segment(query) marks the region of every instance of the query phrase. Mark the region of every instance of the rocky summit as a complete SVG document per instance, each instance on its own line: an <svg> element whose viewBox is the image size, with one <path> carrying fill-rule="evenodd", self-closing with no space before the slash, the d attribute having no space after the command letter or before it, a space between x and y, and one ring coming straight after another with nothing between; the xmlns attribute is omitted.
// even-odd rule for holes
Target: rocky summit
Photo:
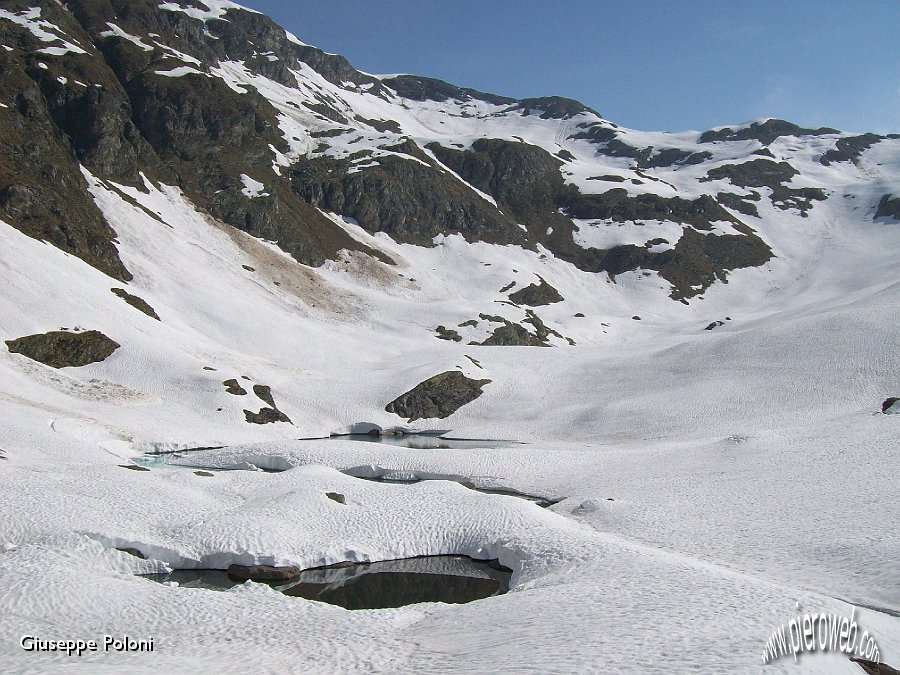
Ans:
<svg viewBox="0 0 900 675"><path fill-rule="evenodd" d="M708 672L757 668L765 637L800 611L856 617L892 661L900 646L896 473L900 380L900 136L765 118L678 133L634 130L603 117L602 108L542 92L522 100L416 74L373 76L287 32L263 14L223 0L8 0L0 3L0 631L0 660L10 672L57 671L77 662L60 652L30 653L18 641L97 637L97 627L156 643L154 653L84 654L77 663L86 671L306 671ZM403 559L447 554L493 560L513 570L508 591L458 606L436 603L351 613L261 586L314 570L378 562L397 574ZM229 570L244 582L224 593L143 579L177 570ZM846 672L853 664L804 653L801 670ZM388 577L354 578L346 584L386 591ZM543 510L520 495L546 495ZM462 578L452 564L438 576Z"/></svg>

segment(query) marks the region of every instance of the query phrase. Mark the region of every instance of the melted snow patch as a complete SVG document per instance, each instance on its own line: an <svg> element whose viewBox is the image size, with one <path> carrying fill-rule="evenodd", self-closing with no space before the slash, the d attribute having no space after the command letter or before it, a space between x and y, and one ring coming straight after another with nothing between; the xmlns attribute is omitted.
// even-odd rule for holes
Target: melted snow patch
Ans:
<svg viewBox="0 0 900 675"><path fill-rule="evenodd" d="M159 5L160 9L167 11L180 12L185 14L192 18L207 22L213 20L228 20L223 18L226 13L230 10L239 10L258 14L259 12L227 0L198 0L197 4L207 6L206 10L196 6L183 7L173 2L166 2Z"/></svg>
<svg viewBox="0 0 900 675"><path fill-rule="evenodd" d="M222 61L218 66L211 69L211 73L215 76L223 80L229 88L238 93L243 94L247 93L246 83L252 76L242 61Z"/></svg>
<svg viewBox="0 0 900 675"><path fill-rule="evenodd" d="M630 244L638 246L644 246L646 242L655 239L664 239L672 245L680 239L683 229L680 224L669 221L646 220L639 223L629 222L619 222L604 220L596 220L574 219L577 229L573 234L573 238L578 245L584 248L595 248L603 250Z"/></svg>
<svg viewBox="0 0 900 675"><path fill-rule="evenodd" d="M272 167L273 171L276 175L281 176L281 168L290 166L291 163L287 156L280 152L274 145L270 144L268 147L274 156Z"/></svg>
<svg viewBox="0 0 900 675"><path fill-rule="evenodd" d="M117 37L125 39L139 47L144 51L153 51L154 47L146 44L137 36L128 33L114 23L108 22L106 23L111 29L100 33L101 37Z"/></svg>
<svg viewBox="0 0 900 675"><path fill-rule="evenodd" d="M155 41L154 45L164 51L170 56L186 63L190 63L198 66L202 66L202 62L198 59L162 43Z"/></svg>
<svg viewBox="0 0 900 675"><path fill-rule="evenodd" d="M193 75L210 76L207 74L202 72L191 66L179 66L179 67L166 71L155 71L155 74L167 77L181 77L187 75Z"/></svg>
<svg viewBox="0 0 900 675"><path fill-rule="evenodd" d="M244 186L242 193L249 198L253 198L269 196L269 193L262 191L266 188L263 183L257 181L245 174L241 174L241 179Z"/></svg>
<svg viewBox="0 0 900 675"><path fill-rule="evenodd" d="M292 33L288 31L285 31L285 35L288 41L300 46L309 46L308 44L303 42Z"/></svg>
<svg viewBox="0 0 900 675"><path fill-rule="evenodd" d="M72 49L70 44L68 43L61 46L53 46L42 48L35 52L52 56L61 56L71 52L78 53L87 53L79 48Z"/></svg>
<svg viewBox="0 0 900 675"><path fill-rule="evenodd" d="M731 222L721 220L719 221L715 221L711 223L711 228L710 233L717 235L740 235L741 233L737 230L736 230Z"/></svg>
<svg viewBox="0 0 900 675"><path fill-rule="evenodd" d="M61 46L48 47L37 50L37 52L56 56L68 53L87 54L85 50L73 42L60 28L48 21L40 19L41 10L38 6L23 11L17 14L6 10L0 10L0 19L6 19L21 26L30 31L39 41L47 43L62 42Z"/></svg>

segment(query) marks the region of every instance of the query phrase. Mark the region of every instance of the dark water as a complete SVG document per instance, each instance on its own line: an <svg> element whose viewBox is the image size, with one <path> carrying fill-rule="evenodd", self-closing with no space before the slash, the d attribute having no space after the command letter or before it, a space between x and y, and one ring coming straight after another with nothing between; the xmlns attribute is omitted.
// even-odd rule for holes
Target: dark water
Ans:
<svg viewBox="0 0 900 675"><path fill-rule="evenodd" d="M337 435L329 437L330 440L345 440L374 443L378 443L417 449L481 449L502 447L515 444L515 441L491 439L469 439L449 438L441 435L417 433L394 435L387 434L383 435L355 434Z"/></svg>
<svg viewBox="0 0 900 675"><path fill-rule="evenodd" d="M416 433L375 435L363 434L346 434L320 438L298 440L343 440L385 444L414 449L482 449L502 447L518 443L517 441L489 439L469 439L449 438L439 435L447 432L435 432L433 433ZM225 470L247 470L252 467L245 465L226 468L211 468L201 465L192 465L185 460L191 453L222 449L218 446L194 448L156 454L146 454L133 460L135 464L149 468L167 468L172 467L190 469L202 469L218 471ZM277 472L286 468L268 469L264 468L261 470Z"/></svg>
<svg viewBox="0 0 900 675"><path fill-rule="evenodd" d="M521 492L507 488L485 488L476 486L470 482L459 480L465 487L481 493L516 497L530 501L545 509L564 500L564 497L558 498L549 498ZM346 470L342 473L358 478L375 482L404 485L408 485L431 480L454 480L446 477L434 478L420 477L406 478L396 477L396 474L389 472L382 476L370 476L358 475L352 470Z"/></svg>
<svg viewBox="0 0 900 675"><path fill-rule="evenodd" d="M464 556L430 556L380 562L354 564L348 563L329 567L304 570L297 580L270 585L286 595L324 602L353 610L389 608L424 602L465 603L505 593L508 589L511 571L498 565L495 561L477 561ZM226 590L243 582L230 579L223 570L184 570L165 575L155 575L149 578L161 582L175 581L182 587Z"/></svg>

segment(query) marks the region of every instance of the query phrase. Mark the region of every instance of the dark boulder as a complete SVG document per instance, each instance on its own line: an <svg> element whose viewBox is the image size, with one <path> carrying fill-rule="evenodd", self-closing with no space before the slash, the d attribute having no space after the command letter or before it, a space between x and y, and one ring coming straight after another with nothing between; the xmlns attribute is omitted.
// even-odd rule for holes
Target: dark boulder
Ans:
<svg viewBox="0 0 900 675"><path fill-rule="evenodd" d="M64 331L52 331L47 333L31 335L8 341L6 343L10 352L17 353L54 368L71 367L79 367L103 361L121 346L100 332L92 330L79 333Z"/></svg>
<svg viewBox="0 0 900 675"><path fill-rule="evenodd" d="M435 330L439 339L451 341L460 342L462 339L458 332L452 329L449 329L442 325L439 325Z"/></svg>
<svg viewBox="0 0 900 675"><path fill-rule="evenodd" d="M247 395L247 391L242 387L237 380L233 378L222 382L226 389L226 393L240 396Z"/></svg>
<svg viewBox="0 0 900 675"><path fill-rule="evenodd" d="M458 371L445 371L426 380L397 398L386 406L385 411L407 418L408 422L426 418L446 418L481 395L483 386L490 383L489 379L479 380L470 379Z"/></svg>
<svg viewBox="0 0 900 675"><path fill-rule="evenodd" d="M531 284L509 295L510 300L518 304L532 307L541 306L563 301L563 296L552 286L539 276L540 284Z"/></svg>
<svg viewBox="0 0 900 675"><path fill-rule="evenodd" d="M882 412L885 414L900 414L900 405L898 405L898 401L900 401L900 398L896 397L888 397L882 404Z"/></svg>
<svg viewBox="0 0 900 675"><path fill-rule="evenodd" d="M141 298L131 294L120 288L112 288L111 292L122 299L131 306L154 319L160 322L160 318L153 308L145 301Z"/></svg>
<svg viewBox="0 0 900 675"><path fill-rule="evenodd" d="M261 400L273 408L277 408L272 394L271 389L268 385L254 384L252 388L255 395Z"/></svg>
<svg viewBox="0 0 900 675"><path fill-rule="evenodd" d="M543 337L539 334L532 333L523 326L499 316L490 317L482 313L481 317L494 323L503 324L493 330L490 336L480 344L484 346L549 346L545 339L546 333Z"/></svg>
<svg viewBox="0 0 900 675"><path fill-rule="evenodd" d="M259 425L278 422L292 423L289 417L278 409L271 392L271 388L268 385L256 384L253 387L253 392L259 399L268 404L268 406L261 409L257 414L247 410L244 411L247 423L261 424Z"/></svg>
<svg viewBox="0 0 900 675"><path fill-rule="evenodd" d="M885 194L880 200L875 214L875 218L886 217L890 217L896 220L900 220L900 197L892 198L892 195Z"/></svg>
<svg viewBox="0 0 900 675"><path fill-rule="evenodd" d="M250 423L262 425L270 423L282 422L292 424L290 418L278 409L269 407L263 407L260 411L255 413L248 410L244 410L246 421Z"/></svg>

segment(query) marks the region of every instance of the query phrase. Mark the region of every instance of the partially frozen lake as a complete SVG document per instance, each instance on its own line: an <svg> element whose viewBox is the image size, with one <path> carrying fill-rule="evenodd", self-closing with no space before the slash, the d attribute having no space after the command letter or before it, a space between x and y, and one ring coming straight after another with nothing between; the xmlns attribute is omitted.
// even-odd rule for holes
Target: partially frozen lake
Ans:
<svg viewBox="0 0 900 675"><path fill-rule="evenodd" d="M470 557L443 555L411 558L370 563L349 563L301 571L299 579L270 585L287 595L338 605L347 609L375 609L397 607L424 602L438 602L459 604L503 594L508 590L511 571L492 561L474 560ZM167 575L147 577L163 583L176 582L180 587L226 590L245 582L233 579L223 570L179 570Z"/></svg>

